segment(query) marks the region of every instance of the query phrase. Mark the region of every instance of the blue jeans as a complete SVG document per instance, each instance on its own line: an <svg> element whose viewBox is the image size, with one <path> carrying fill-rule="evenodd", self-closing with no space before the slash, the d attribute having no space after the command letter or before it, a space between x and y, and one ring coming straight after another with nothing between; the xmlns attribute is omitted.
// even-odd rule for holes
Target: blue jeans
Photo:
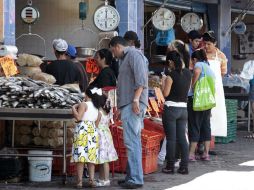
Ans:
<svg viewBox="0 0 254 190"><path fill-rule="evenodd" d="M121 117L123 129L123 136L125 145L127 149L127 154L128 158L126 172L126 176L125 181L128 181L137 184L142 184L144 183L143 179L142 158L141 132L141 130L143 127L143 121L146 109L146 105L142 103L140 103L140 114L135 114L132 110L132 104L129 104L121 108Z"/></svg>

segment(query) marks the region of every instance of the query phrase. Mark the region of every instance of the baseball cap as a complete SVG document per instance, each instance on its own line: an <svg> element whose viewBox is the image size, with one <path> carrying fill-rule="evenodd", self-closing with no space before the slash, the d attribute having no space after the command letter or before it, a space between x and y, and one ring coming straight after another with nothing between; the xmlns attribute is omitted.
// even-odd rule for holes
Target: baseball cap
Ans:
<svg viewBox="0 0 254 190"><path fill-rule="evenodd" d="M66 41L62 39L54 39L52 45L53 43L53 47L56 48L54 49L60 52L66 52L68 47L68 45Z"/></svg>
<svg viewBox="0 0 254 190"><path fill-rule="evenodd" d="M130 40L137 41L138 39L137 33L133 31L127 31L124 36L124 39L128 41Z"/></svg>
<svg viewBox="0 0 254 190"><path fill-rule="evenodd" d="M67 52L66 52L68 56L69 56L73 58L75 58L77 53L76 48L72 45L69 44L67 50Z"/></svg>
<svg viewBox="0 0 254 190"><path fill-rule="evenodd" d="M193 30L188 33L188 38L193 40L196 39L201 39L202 37L202 36L197 30Z"/></svg>

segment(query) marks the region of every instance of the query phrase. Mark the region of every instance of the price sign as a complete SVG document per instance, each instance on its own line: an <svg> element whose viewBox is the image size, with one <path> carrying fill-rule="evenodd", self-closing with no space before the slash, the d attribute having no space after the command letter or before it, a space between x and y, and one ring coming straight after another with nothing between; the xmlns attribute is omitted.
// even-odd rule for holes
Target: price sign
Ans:
<svg viewBox="0 0 254 190"><path fill-rule="evenodd" d="M4 58L0 58L0 64L3 70L5 76L8 77L15 75L18 73L18 70L14 62L14 60L8 57L2 57Z"/></svg>
<svg viewBox="0 0 254 190"><path fill-rule="evenodd" d="M159 108L157 103L155 99L156 98L151 98L150 96L149 101L153 110L158 113L159 112Z"/></svg>
<svg viewBox="0 0 254 190"><path fill-rule="evenodd" d="M160 88L155 87L154 90L155 90L155 94L159 104L161 105L162 104L166 101L165 100L163 96L162 92Z"/></svg>

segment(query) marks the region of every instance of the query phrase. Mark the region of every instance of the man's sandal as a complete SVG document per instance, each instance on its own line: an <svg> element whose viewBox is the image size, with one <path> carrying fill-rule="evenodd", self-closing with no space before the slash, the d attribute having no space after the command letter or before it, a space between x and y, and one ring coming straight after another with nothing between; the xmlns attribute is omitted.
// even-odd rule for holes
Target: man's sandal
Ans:
<svg viewBox="0 0 254 190"><path fill-rule="evenodd" d="M254 133L246 136L243 137L249 139L254 139Z"/></svg>

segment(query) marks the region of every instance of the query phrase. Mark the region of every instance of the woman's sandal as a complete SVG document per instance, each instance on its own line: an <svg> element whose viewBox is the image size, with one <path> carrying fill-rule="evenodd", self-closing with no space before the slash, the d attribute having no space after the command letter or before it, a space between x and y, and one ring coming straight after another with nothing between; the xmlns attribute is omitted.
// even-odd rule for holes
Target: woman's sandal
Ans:
<svg viewBox="0 0 254 190"><path fill-rule="evenodd" d="M243 137L249 139L254 139L254 133L246 136Z"/></svg>

